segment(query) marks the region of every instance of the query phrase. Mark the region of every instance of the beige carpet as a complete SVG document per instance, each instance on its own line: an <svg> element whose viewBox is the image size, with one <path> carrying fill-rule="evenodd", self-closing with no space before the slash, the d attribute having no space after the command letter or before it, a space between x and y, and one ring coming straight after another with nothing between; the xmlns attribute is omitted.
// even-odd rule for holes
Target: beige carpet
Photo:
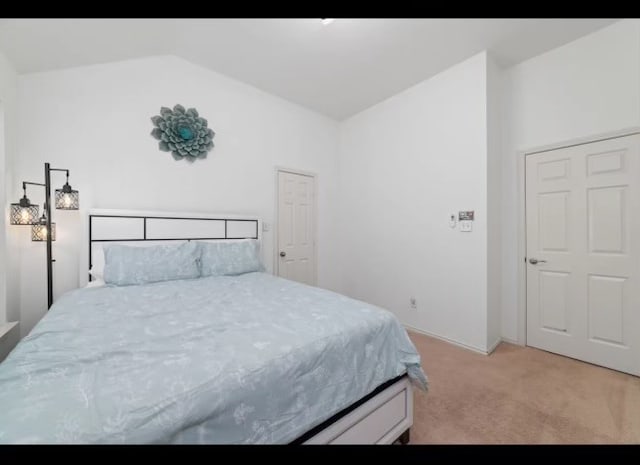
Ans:
<svg viewBox="0 0 640 465"><path fill-rule="evenodd" d="M585 363L532 348L503 343L488 357L424 335L408 332L421 355L423 367L429 378L430 388L428 394L414 389L414 425L411 431L411 444L439 443L458 444L573 444L640 443L640 378Z"/></svg>

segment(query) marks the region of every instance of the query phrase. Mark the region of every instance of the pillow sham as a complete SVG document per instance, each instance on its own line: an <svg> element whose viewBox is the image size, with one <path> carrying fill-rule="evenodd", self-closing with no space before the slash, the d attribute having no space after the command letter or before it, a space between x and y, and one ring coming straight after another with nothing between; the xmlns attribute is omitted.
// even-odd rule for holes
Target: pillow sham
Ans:
<svg viewBox="0 0 640 465"><path fill-rule="evenodd" d="M199 242L201 252L200 263L201 277L229 275L237 275L250 272L261 271L265 269L261 263L259 254L260 250L260 245L257 240L250 239L228 242Z"/></svg>
<svg viewBox="0 0 640 465"><path fill-rule="evenodd" d="M99 278L93 278L93 280L87 283L88 284L84 287L87 288L102 287L106 285L106 284L103 279Z"/></svg>
<svg viewBox="0 0 640 465"><path fill-rule="evenodd" d="M104 248L105 265L103 272L104 281L108 284L120 286L143 284L169 280L190 279L200 277L199 263L199 251L198 244L194 242L187 242L177 245L161 245L146 247L140 247L120 245L111 245Z"/></svg>
<svg viewBox="0 0 640 465"><path fill-rule="evenodd" d="M92 276L93 280L103 280L103 273L102 271L98 271L93 265L89 270L89 274Z"/></svg>

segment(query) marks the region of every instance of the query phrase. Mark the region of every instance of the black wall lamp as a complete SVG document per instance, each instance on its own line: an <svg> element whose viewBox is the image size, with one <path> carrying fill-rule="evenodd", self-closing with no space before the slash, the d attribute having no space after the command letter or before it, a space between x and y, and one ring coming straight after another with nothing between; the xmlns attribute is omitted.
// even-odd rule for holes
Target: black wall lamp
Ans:
<svg viewBox="0 0 640 465"><path fill-rule="evenodd" d="M55 241L56 230L51 215L51 183L50 176L52 171L59 171L66 172L67 181L62 188L55 191L55 208L66 210L79 210L79 194L77 190L73 190L68 182L69 170L63 169L51 168L49 163L45 163L45 183L23 182L24 196L16 203L11 204L10 213L10 225L30 225L32 241L46 241L47 257L47 271L48 309L53 304L53 269L52 265L55 260L52 257L52 241ZM45 192L44 212L39 218L39 206L34 204L27 198L26 185L44 186Z"/></svg>

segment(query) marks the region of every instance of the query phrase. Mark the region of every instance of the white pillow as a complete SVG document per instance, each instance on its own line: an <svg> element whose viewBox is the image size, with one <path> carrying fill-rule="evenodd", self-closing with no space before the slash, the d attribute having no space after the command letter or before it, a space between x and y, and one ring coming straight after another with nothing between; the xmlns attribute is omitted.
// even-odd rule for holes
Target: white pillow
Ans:
<svg viewBox="0 0 640 465"><path fill-rule="evenodd" d="M103 285L104 283L104 278L103 273L101 270L97 270L94 266L92 266L89 271L89 273L92 277L92 281L90 282L97 281L103 281Z"/></svg>
<svg viewBox="0 0 640 465"><path fill-rule="evenodd" d="M95 278L93 278L93 280L89 282L88 283L85 287L87 288L100 287L105 286L106 283L105 283L103 279Z"/></svg>

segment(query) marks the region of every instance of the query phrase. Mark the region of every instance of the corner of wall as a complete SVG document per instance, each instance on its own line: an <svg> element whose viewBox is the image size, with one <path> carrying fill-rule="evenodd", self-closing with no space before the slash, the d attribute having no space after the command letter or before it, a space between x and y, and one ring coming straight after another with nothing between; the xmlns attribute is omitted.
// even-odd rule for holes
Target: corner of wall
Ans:
<svg viewBox="0 0 640 465"><path fill-rule="evenodd" d="M2 141L3 145L0 157L0 177L3 181L3 187L0 196L2 203L2 218L0 222L0 323L19 320L19 284L16 280L18 275L13 244L14 235L10 234L9 226L6 221L8 204L7 200L11 199L13 192L13 178L12 174L13 160L16 148L17 102L17 74L12 65L4 55L0 52L0 98L3 115Z"/></svg>
<svg viewBox="0 0 640 465"><path fill-rule="evenodd" d="M501 119L501 99L503 80L503 70L497 64L489 52L486 56L487 71L486 79L487 113L486 117L487 131L487 271L487 346L489 353L496 346L501 334L501 324L502 302L501 296L502 274L502 255L501 234L503 218L501 214L502 210L502 156L501 138L502 132Z"/></svg>
<svg viewBox="0 0 640 465"><path fill-rule="evenodd" d="M7 227L5 218L8 216L8 209L6 201L6 194L5 189L0 189L0 202L3 206L0 218L0 325L7 321L6 312L6 266L7 260L6 237ZM5 125L5 104L0 94L0 177L3 181L2 185L6 185L6 168Z"/></svg>

